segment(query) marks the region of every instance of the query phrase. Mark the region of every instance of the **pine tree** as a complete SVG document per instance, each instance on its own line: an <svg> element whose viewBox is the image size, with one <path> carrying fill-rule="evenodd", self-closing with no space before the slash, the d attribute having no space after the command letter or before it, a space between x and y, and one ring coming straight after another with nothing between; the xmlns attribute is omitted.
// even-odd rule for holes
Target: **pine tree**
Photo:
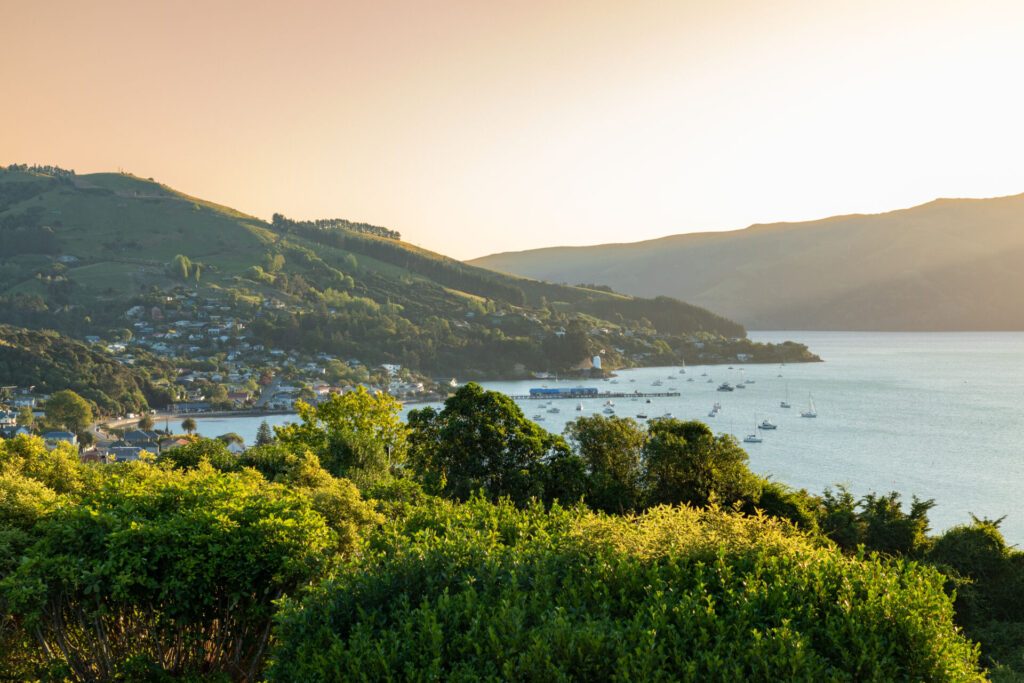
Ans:
<svg viewBox="0 0 1024 683"><path fill-rule="evenodd" d="M272 443L274 439L271 429L267 422L264 419L261 423L258 429L256 437L256 445L266 445Z"/></svg>

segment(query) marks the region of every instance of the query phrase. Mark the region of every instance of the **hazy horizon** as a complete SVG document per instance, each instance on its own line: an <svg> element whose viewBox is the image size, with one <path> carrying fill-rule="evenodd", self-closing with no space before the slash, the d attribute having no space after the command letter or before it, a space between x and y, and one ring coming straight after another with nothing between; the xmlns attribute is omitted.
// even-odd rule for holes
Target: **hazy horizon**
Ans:
<svg viewBox="0 0 1024 683"><path fill-rule="evenodd" d="M1024 100L1002 76L1024 65L1024 46L1018 39L1024 6L1009 2L943 4L910 1L836 6L794 0L769 6L743 1L719 3L519 3L507 7L455 1L443 5L306 3L285 8L266 3L219 2L201 9L123 2L0 6L0 33L9 54L2 69L7 97L0 114L0 163L52 163L85 172L125 170L264 218L277 211L296 218L341 217L392 227L410 241L461 259L530 248L638 241L687 232L740 229L753 223L811 220L839 214L887 212L944 197L994 197L1024 192L1024 176L1017 167L1024 141L1016 132Z"/></svg>

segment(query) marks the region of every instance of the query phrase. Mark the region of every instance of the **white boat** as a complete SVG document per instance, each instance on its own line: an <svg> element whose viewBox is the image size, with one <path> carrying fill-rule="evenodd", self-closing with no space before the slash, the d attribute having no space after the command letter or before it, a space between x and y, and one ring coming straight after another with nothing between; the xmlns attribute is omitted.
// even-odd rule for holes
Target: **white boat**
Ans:
<svg viewBox="0 0 1024 683"><path fill-rule="evenodd" d="M607 400L603 405L607 407L611 407L615 405L613 400Z"/></svg>
<svg viewBox="0 0 1024 683"><path fill-rule="evenodd" d="M764 441L758 432L758 426L755 415L755 420L754 429L751 433L745 436L743 440L746 443L760 443Z"/></svg>
<svg viewBox="0 0 1024 683"><path fill-rule="evenodd" d="M652 386L654 386L659 387L663 385L663 383L660 379L653 381Z"/></svg>
<svg viewBox="0 0 1024 683"><path fill-rule="evenodd" d="M718 386L717 391L722 392L730 392L734 391L734 387L728 382L724 382Z"/></svg>
<svg viewBox="0 0 1024 683"><path fill-rule="evenodd" d="M691 377L688 377L686 381L688 382L692 382L696 381Z"/></svg>
<svg viewBox="0 0 1024 683"><path fill-rule="evenodd" d="M777 425L770 420L771 419L765 418L757 427L762 430L777 430Z"/></svg>
<svg viewBox="0 0 1024 683"><path fill-rule="evenodd" d="M812 395L809 395L809 403L808 408L800 413L801 417L806 418L816 418L817 414Z"/></svg>
<svg viewBox="0 0 1024 683"><path fill-rule="evenodd" d="M708 412L708 417L717 417L718 413L718 409L712 408L712 410Z"/></svg>
<svg viewBox="0 0 1024 683"><path fill-rule="evenodd" d="M606 407L603 411L604 414L611 415L615 413L614 409L611 407Z"/></svg>
<svg viewBox="0 0 1024 683"><path fill-rule="evenodd" d="M576 407L576 411L583 411L584 407L582 403L583 402L578 402L577 406Z"/></svg>
<svg viewBox="0 0 1024 683"><path fill-rule="evenodd" d="M791 408L791 405L789 401L789 395L788 382L786 388L786 399L780 402L780 408L787 409Z"/></svg>
<svg viewBox="0 0 1024 683"><path fill-rule="evenodd" d="M560 409L556 407L552 407L547 410L547 413L552 414L556 414L560 413Z"/></svg>
<svg viewBox="0 0 1024 683"><path fill-rule="evenodd" d="M736 385L737 390L738 389L745 389L746 387L746 385L742 382L741 382Z"/></svg>

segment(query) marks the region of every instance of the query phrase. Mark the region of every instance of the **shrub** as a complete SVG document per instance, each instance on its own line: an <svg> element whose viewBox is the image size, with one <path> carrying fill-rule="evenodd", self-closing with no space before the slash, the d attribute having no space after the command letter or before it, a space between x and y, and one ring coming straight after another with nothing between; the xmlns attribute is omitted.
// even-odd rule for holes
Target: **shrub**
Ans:
<svg viewBox="0 0 1024 683"><path fill-rule="evenodd" d="M716 509L656 508L639 517L614 517L554 507L547 513L538 504L521 511L505 500L494 506L476 498L465 505L429 499L371 535L367 556L348 571L325 582L299 600L287 600L277 621L277 641L268 673L271 681L383 680L960 680L977 677L977 650L956 631L940 574L926 567L876 558L846 557L835 549L816 547L785 523L763 517L743 517Z"/></svg>
<svg viewBox="0 0 1024 683"><path fill-rule="evenodd" d="M58 509L36 523L35 540L16 570L0 583L0 595L53 663L66 666L71 676L82 680L111 679L129 664L135 672L150 665L172 673L222 674L251 678L260 668L276 599L308 582L321 571L335 538L306 495L264 481L257 473L222 474L205 464L185 473L135 463L109 466L108 474L99 485L85 491L79 504Z"/></svg>

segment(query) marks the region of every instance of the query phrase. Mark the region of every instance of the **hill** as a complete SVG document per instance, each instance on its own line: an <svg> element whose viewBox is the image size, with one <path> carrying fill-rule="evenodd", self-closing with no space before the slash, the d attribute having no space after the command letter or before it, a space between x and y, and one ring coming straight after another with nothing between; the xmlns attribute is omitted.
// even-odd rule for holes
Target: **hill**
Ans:
<svg viewBox="0 0 1024 683"><path fill-rule="evenodd" d="M46 394L65 389L75 391L91 402L104 414L121 414L140 411L151 406L162 406L169 402L171 396L166 383L172 367L152 357L136 358L136 365L130 366L119 362L106 353L51 331L35 331L0 324L0 386L34 387L37 392Z"/></svg>
<svg viewBox="0 0 1024 683"><path fill-rule="evenodd" d="M181 348L196 358L233 353L239 333L253 346L327 353L368 363L396 363L431 374L485 377L520 375L532 371L566 372L594 353L602 353L611 368L637 364L732 360L739 351L766 361L807 359L806 349L796 346L770 348L748 342L742 326L701 308L665 297L644 299L601 289L555 285L471 266L406 243L391 229L339 219L293 221L277 213L270 222L184 194L154 181L120 173L79 175L53 167L12 166L0 171L0 231L8 248L0 255L0 321L32 328L54 328L74 336L130 337L134 329L160 336L156 349L174 347L173 340L194 339L186 327L198 319L217 322L219 346L206 339ZM181 321L181 325L147 325L147 321Z"/></svg>
<svg viewBox="0 0 1024 683"><path fill-rule="evenodd" d="M899 330L1024 330L1024 301L1019 294L1024 288L1024 195L987 199L942 199L912 208L873 215L848 215L807 222L754 225L745 230L677 235L638 243L543 249L487 256L470 262L487 268L558 282L599 282L638 296L669 295L711 308L754 329Z"/></svg>

